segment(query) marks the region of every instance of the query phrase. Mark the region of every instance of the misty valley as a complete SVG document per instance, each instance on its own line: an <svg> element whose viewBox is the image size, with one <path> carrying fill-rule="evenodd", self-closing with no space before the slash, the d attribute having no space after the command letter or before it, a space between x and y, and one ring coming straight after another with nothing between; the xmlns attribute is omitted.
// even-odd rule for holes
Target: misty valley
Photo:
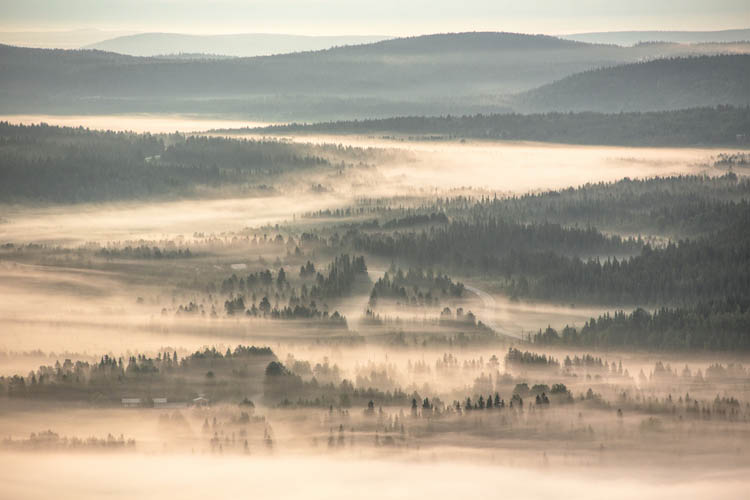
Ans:
<svg viewBox="0 0 750 500"><path fill-rule="evenodd" d="M261 461L324 456L328 460L478 463L558 474L628 470L637 475L662 470L689 484L697 474L741 474L750 459L744 443L750 432L747 355L750 344L748 214L747 154L694 149L688 161L680 150L631 149L632 156L608 160L619 179L605 169L592 169L583 185L530 191L509 181L503 191L468 185L463 164L447 151L441 170L455 177L453 186L429 187L395 171L408 167L416 177L432 156L415 141L309 142L307 138L233 138L221 135L108 133L50 126L20 126L2 125L3 193L8 209L3 219L2 272L2 456L71 454L81 461L94 452L118 461L136 456ZM483 163L504 150L475 152L492 145L458 143L453 147ZM537 162L554 162L546 148L538 145ZM571 146L571 154L590 155L597 152ZM18 493L30 486L15 481Z"/></svg>
<svg viewBox="0 0 750 500"><path fill-rule="evenodd" d="M365 498L742 498L750 487L750 54L748 29L729 32L661 32L583 33L562 37L491 32L442 33L407 37L130 34L72 49L0 45L0 498Z"/></svg>

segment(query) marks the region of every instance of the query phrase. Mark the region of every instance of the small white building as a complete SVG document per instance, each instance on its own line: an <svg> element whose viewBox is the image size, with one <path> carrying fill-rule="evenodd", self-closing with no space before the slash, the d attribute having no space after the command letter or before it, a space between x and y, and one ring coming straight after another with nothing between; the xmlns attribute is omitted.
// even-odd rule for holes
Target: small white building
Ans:
<svg viewBox="0 0 750 500"><path fill-rule="evenodd" d="M209 400L203 396L199 396L199 397L193 399L193 405L199 407L207 407L209 402Z"/></svg>
<svg viewBox="0 0 750 500"><path fill-rule="evenodd" d="M123 407L139 407L143 404L141 398L122 398L121 401Z"/></svg>

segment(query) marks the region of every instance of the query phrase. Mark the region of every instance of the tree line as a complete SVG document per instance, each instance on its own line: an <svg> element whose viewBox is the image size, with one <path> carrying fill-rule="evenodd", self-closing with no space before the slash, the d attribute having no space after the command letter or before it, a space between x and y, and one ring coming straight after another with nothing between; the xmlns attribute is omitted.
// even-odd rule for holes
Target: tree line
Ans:
<svg viewBox="0 0 750 500"><path fill-rule="evenodd" d="M663 307L650 311L640 308L628 313L621 311L589 319L580 329L566 325L560 332L550 327L533 335L533 343L544 345L584 346L602 348L614 347L665 350L707 350L744 351L750 350L750 301L746 298L734 300L730 299L699 303L694 306L673 308Z"/></svg>
<svg viewBox="0 0 750 500"><path fill-rule="evenodd" d="M662 111L606 113L583 111L574 113L554 112L527 114L508 113L453 116L405 116L390 118L327 122L309 125L295 124L269 127L257 130L266 133L312 132L370 134L396 134L412 140L442 140L481 139L522 140L561 143L599 145L663 146L714 145L734 145L745 147L750 143L750 109L745 101L740 106L692 107L692 103L685 109Z"/></svg>
<svg viewBox="0 0 750 500"><path fill-rule="evenodd" d="M154 357L138 354L116 357L105 355L97 362L58 360L54 365L41 367L25 376L18 375L0 377L0 397L49 399L63 401L84 401L101 405L119 404L121 397L140 398L165 397L173 401L188 401L200 394L216 399L241 398L256 391L266 365L277 358L270 348L238 345L234 350L228 349L223 353L213 348L206 348L181 358L176 352L162 351ZM231 380L232 384L216 383L217 377Z"/></svg>
<svg viewBox="0 0 750 500"><path fill-rule="evenodd" d="M15 125L0 121L0 201L26 201L66 203L170 197L194 197L200 194L198 187L227 188L238 186L260 190L268 189L264 179L292 170L335 166L330 158L336 159L338 168L341 161L359 161L369 155L368 150L287 143L274 140L255 140L202 137L186 137L180 134L159 135L104 131L45 125Z"/></svg>

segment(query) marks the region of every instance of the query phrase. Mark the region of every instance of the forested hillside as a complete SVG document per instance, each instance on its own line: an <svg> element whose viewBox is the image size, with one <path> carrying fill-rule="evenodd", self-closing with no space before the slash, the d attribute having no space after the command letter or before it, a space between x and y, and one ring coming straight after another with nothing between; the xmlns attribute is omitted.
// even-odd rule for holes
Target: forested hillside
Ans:
<svg viewBox="0 0 750 500"><path fill-rule="evenodd" d="M550 327L534 335L533 340L536 344L551 345L582 346L604 348L678 349L750 350L750 302L746 299L731 298L726 300L711 301L688 307L668 308L658 308L652 312L639 308L629 313L621 311L592 318L579 329L567 325L560 331Z"/></svg>
<svg viewBox="0 0 750 500"><path fill-rule="evenodd" d="M555 230L550 226L519 227L515 230L501 230L494 224L455 224L439 230L358 236L352 241L356 249L384 257L446 268L456 272L472 275L489 274L506 280L502 287L512 296L576 303L625 304L678 304L720 299L729 295L747 297L750 286L750 211L745 203L743 221L707 238L670 243L666 248L644 247L640 254L630 258L585 258L597 252L606 255L633 248L638 242L603 239L596 231Z"/></svg>
<svg viewBox="0 0 750 500"><path fill-rule="evenodd" d="M657 60L593 70L571 76L520 95L515 100L518 106L528 110L587 111L613 112L679 109L693 107L697 105L706 106L728 105L743 106L750 104L750 55L721 55Z"/></svg>
<svg viewBox="0 0 750 500"><path fill-rule="evenodd" d="M750 206L748 202L748 182L730 173L720 178L690 177L622 181L510 198L483 199L478 202L462 198L440 200L415 212L443 211L451 216L451 223L423 228L401 228L391 231L364 228L347 233L347 239L354 248L393 260L450 270L454 274L474 276L494 276L501 289L512 297L581 303L640 305L687 305L738 298L750 301ZM664 235L673 239L669 243L650 245L639 239L627 239L602 234L599 229L617 232Z"/></svg>
<svg viewBox="0 0 750 500"><path fill-rule="evenodd" d="M465 198L445 199L423 209L427 211L442 211L459 216L466 213L504 218L526 223L555 223L569 226L590 227L615 233L656 235L674 240L704 236L731 225L740 223L747 215L747 203L750 198L750 181L746 178L729 173L719 177L693 175L644 179L625 179L611 183L588 184L578 187L510 197L478 200L469 202Z"/></svg>
<svg viewBox="0 0 750 500"><path fill-rule="evenodd" d="M509 101L507 96L543 85L582 71L658 57L725 52L723 46L696 48L689 46L663 44L623 47L580 43L547 36L489 32L428 35L316 51L260 57L228 59L197 59L125 56L97 51L50 50L0 46L0 111L8 113L51 112L100 113L123 112L166 112L229 113L271 120L328 119L343 117L378 117L399 114L430 114L495 112L536 105L529 95L524 101ZM730 104L719 98L736 96L719 88L709 101L693 101L689 105ZM720 79L735 76L722 73Z"/></svg>

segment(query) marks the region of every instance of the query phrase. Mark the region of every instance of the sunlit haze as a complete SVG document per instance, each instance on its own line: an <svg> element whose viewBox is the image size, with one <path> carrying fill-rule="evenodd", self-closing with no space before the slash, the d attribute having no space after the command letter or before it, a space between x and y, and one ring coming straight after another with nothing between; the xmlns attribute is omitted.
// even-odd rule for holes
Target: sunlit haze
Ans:
<svg viewBox="0 0 750 500"><path fill-rule="evenodd" d="M98 499L449 499L464 498L687 499L744 498L750 490L750 4L746 1L512 1L174 0L0 0L0 500Z"/></svg>

